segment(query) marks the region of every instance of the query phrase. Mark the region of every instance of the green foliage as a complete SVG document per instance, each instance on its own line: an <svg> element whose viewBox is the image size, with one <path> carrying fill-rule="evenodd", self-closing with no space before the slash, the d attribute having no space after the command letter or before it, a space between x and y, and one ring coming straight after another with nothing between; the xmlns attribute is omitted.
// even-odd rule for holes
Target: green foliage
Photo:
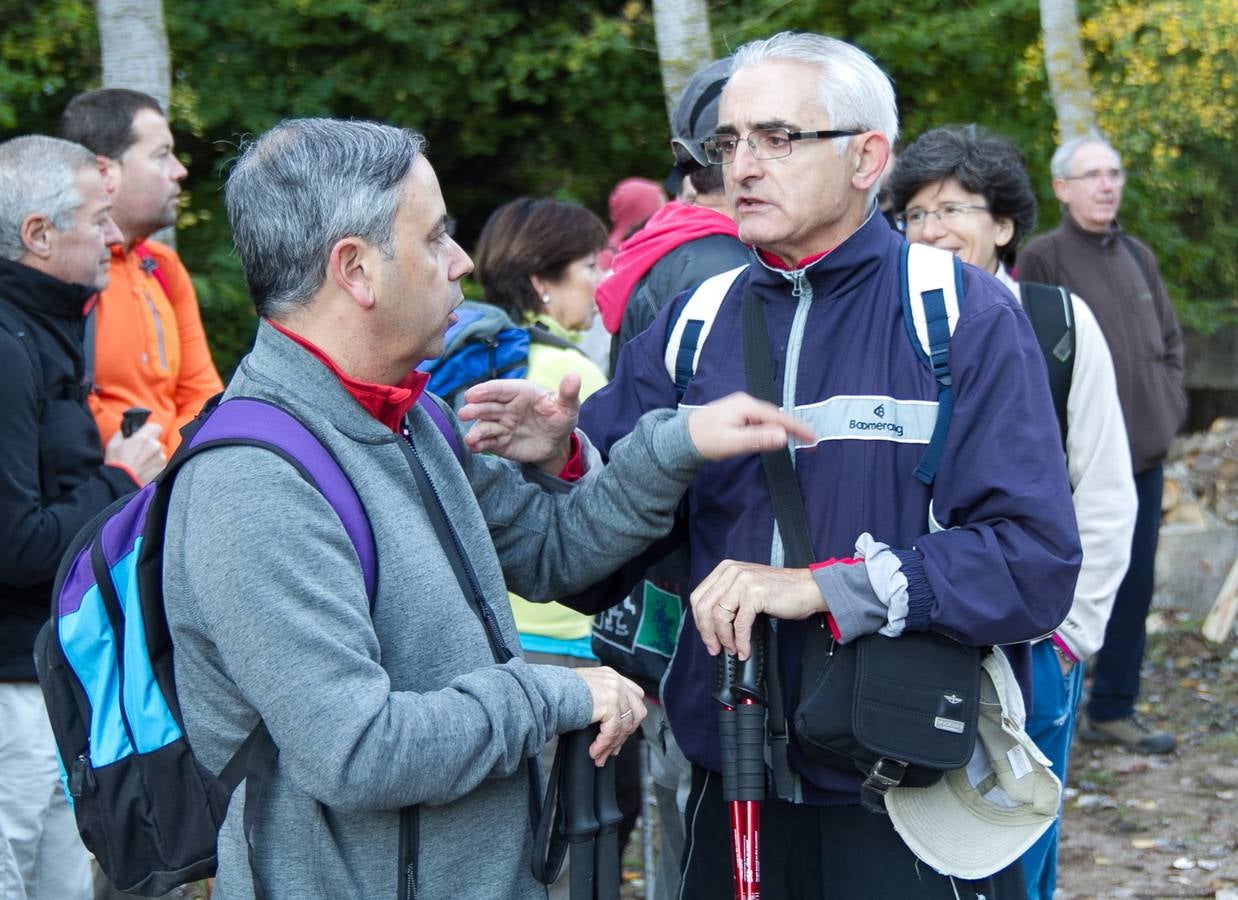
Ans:
<svg viewBox="0 0 1238 900"><path fill-rule="evenodd" d="M0 0L0 113L0 137L24 133L50 133L55 130L45 123L54 123L64 106L82 84L98 78L100 66L95 14L88 0L42 0L34 4L25 0Z"/></svg>
<svg viewBox="0 0 1238 900"><path fill-rule="evenodd" d="M253 316L231 248L219 188L239 142L288 116L328 115L382 120L422 131L464 245L470 247L491 209L521 194L548 194L579 200L604 215L606 196L617 179L636 174L661 180L671 160L649 0L603 3L598 0L426 0L270 0L258 5L219 0L166 4L174 76L172 115L179 150L191 172L177 240L202 299L204 318L219 367L229 372L252 338ZM822 31L852 41L872 53L895 80L906 140L942 123L976 121L1009 136L1024 149L1040 194L1043 228L1058 219L1046 168L1057 136L1039 52L1039 12L1031 0L994 0L964 5L951 0L854 0L846 5L818 0L776 0L759 5L714 1L709 12L718 53L784 28ZM1185 321L1207 327L1234 302L1235 189L1228 133L1180 142L1181 162L1145 179L1144 152L1116 136L1132 171L1123 218L1156 249ZM0 1L0 138L23 132L53 132L57 116L73 92L98 86L99 66L93 7L87 0ZM1174 108L1182 82L1125 84L1161 58L1198 70L1200 61L1181 46L1200 39L1195 31L1168 32L1153 16L1103 16L1128 0L1082 0L1081 17L1106 24L1087 38L1101 99L1121 95L1149 109ZM1224 84L1185 105L1204 123L1212 106L1232 105L1233 53ZM1201 0L1202 6L1232 9L1234 0ZM1189 21L1207 17L1181 2Z"/></svg>
<svg viewBox="0 0 1238 900"><path fill-rule="evenodd" d="M1155 0L1133 4L1130 0L1110 0L1081 11L1081 36L1090 62L1099 126L1119 151L1129 174L1123 198L1121 219L1125 227L1152 246L1183 325L1205 333L1238 321L1238 259L1232 249L1238 241L1238 173L1233 164L1232 136L1238 116L1234 89L1238 78L1238 4L1233 0ZM1020 92L1036 97L1046 90L1041 47L1035 42L1027 48L1020 78ZM1044 224L1055 224L1060 217L1055 203Z"/></svg>

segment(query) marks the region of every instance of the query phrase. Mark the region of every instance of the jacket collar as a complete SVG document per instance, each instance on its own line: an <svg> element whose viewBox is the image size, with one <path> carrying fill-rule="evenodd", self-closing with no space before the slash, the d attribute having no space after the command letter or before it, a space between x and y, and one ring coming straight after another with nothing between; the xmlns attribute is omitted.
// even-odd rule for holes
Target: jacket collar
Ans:
<svg viewBox="0 0 1238 900"><path fill-rule="evenodd" d="M800 268L788 269L772 266L757 253L757 262L752 268L751 282L756 286L780 288L803 277L813 286L814 294L823 293L837 294L848 291L872 276L888 257L891 249L902 242L902 238L890 228L874 206L865 222L839 245L818 257L811 257Z"/></svg>
<svg viewBox="0 0 1238 900"><path fill-rule="evenodd" d="M1112 246L1122 233L1123 229L1116 219L1105 232L1090 231L1080 226L1070 213L1066 205L1062 203L1061 207L1062 217L1062 227L1074 236L1094 246L1101 248Z"/></svg>
<svg viewBox="0 0 1238 900"><path fill-rule="evenodd" d="M79 319L84 317L87 303L98 291L93 287L65 282L18 262L0 259L0 295L17 307L35 314L54 318Z"/></svg>
<svg viewBox="0 0 1238 900"><path fill-rule="evenodd" d="M323 416L352 439L367 443L387 443L398 436L377 420L353 397L335 374L308 350L278 330L267 320L260 318L253 350L246 356L226 392L227 396L252 396L277 402L306 421Z"/></svg>

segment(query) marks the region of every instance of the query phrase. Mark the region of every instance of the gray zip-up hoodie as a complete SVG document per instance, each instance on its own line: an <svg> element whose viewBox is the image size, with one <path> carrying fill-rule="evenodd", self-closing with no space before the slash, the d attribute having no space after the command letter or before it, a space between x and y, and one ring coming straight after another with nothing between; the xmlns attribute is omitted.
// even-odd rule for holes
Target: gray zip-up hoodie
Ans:
<svg viewBox="0 0 1238 900"><path fill-rule="evenodd" d="M520 898L545 896L529 872L532 842L525 763L552 735L586 725L591 711L590 691L570 670L512 661L499 666L431 525L398 437L363 411L326 367L264 322L253 350L243 362L227 394L274 400L297 415L341 463L365 506L377 549L377 589L372 617L357 556L341 522L322 495L276 454L254 447L221 447L188 462L177 478L168 521L163 585L175 650L175 674L189 739L203 764L218 772L261 716L280 751L252 834L257 872L269 900L372 898ZM598 580L669 529L676 503L701 462L682 418L667 410L646 415L597 477L568 492L549 492L525 479L518 468L489 456L468 456L461 464L428 415L416 405L409 414L410 440L460 541L507 647L520 652L505 593L508 586L526 596L561 596ZM235 794L221 834L216 900L254 896L242 824L244 788ZM416 891L401 858L401 828L417 830Z"/></svg>

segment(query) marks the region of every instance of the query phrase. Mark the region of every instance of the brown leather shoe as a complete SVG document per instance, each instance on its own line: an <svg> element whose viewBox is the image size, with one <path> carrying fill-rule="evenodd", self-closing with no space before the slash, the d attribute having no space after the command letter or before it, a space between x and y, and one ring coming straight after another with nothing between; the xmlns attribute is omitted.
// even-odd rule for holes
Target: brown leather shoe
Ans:
<svg viewBox="0 0 1238 900"><path fill-rule="evenodd" d="M1149 754L1161 754L1173 752L1177 744L1174 735L1167 732L1153 732L1143 720L1135 714L1121 719L1099 722L1084 713L1079 717L1078 736L1086 742L1119 744L1132 751Z"/></svg>

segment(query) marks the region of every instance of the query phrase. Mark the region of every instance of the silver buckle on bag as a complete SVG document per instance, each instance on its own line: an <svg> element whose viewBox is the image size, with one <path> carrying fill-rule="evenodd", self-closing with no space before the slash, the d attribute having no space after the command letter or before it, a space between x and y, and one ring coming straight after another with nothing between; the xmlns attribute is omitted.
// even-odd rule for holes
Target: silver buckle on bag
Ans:
<svg viewBox="0 0 1238 900"><path fill-rule="evenodd" d="M884 799L887 792L900 784L907 768L907 764L900 761L882 757L873 765L861 787L861 798L863 806L874 813L886 814Z"/></svg>

